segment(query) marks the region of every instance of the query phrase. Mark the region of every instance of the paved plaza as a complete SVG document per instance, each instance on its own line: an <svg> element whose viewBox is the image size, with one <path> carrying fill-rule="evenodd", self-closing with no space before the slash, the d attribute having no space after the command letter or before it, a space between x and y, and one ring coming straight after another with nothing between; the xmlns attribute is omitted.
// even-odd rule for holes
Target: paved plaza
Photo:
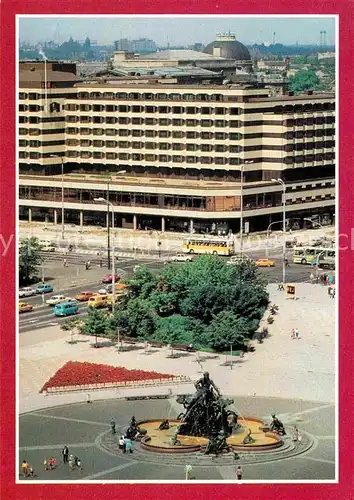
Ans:
<svg viewBox="0 0 354 500"><path fill-rule="evenodd" d="M319 480L333 480L335 473L334 441L335 437L335 311L336 301L328 297L326 287L302 282L297 287L297 300L289 299L273 285L269 285L271 301L279 305L279 313L269 327L270 335L262 344L254 343L255 352L246 354L242 359L236 357L231 368L224 355L199 354L199 363L195 353L183 353L176 359L167 358L167 348L144 350L143 346L118 353L115 346L93 349L89 337L82 336L77 344L68 344L69 334L56 327L21 333L19 342L20 380L19 396L20 420L19 460L27 459L38 472L38 480L79 479L114 480L183 480L184 463L169 463L164 459L148 458L137 449L132 456L124 457L104 446L110 418L114 417L120 429L126 428L132 415L139 419L174 417L179 413L174 397L164 400L138 401L125 401L124 397L129 394L165 394L170 390L173 394L194 392L192 383L179 386L93 391L89 394L93 404L87 404L87 394L83 392L59 395L39 394L40 387L68 360L95 362L190 376L192 382L207 370L223 394L234 396L236 410L240 415L260 417L269 422L271 413L276 412L288 428L295 423L311 440L311 447L305 453L278 461L272 459L266 462L249 464L245 461L244 480ZM53 471L43 471L44 456L52 454L59 458L61 448L66 444L84 461L84 471L70 472L62 465ZM235 465L231 463L214 463L211 458L209 463L202 462L194 467L196 480L233 480ZM298 328L301 338L292 340L291 328Z"/></svg>

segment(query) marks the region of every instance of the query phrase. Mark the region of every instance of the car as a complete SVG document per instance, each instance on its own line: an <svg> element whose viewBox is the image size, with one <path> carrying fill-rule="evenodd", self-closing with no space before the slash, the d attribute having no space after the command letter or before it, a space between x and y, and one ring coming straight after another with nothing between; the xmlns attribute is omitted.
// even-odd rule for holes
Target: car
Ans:
<svg viewBox="0 0 354 500"><path fill-rule="evenodd" d="M107 275L105 275L102 280L102 283L112 283L113 279L113 275L111 274ZM115 275L115 282L118 282L120 280L120 276L119 275Z"/></svg>
<svg viewBox="0 0 354 500"><path fill-rule="evenodd" d="M231 258L225 263L228 265L236 265L242 262L249 262L250 260L250 259L247 255L243 254L238 254L231 256Z"/></svg>
<svg viewBox="0 0 354 500"><path fill-rule="evenodd" d="M261 258L255 261L255 265L258 267L274 267L275 265L275 261L267 258Z"/></svg>
<svg viewBox="0 0 354 500"><path fill-rule="evenodd" d="M19 297L27 297L32 296L36 294L36 290L32 288L28 287L26 287L19 290Z"/></svg>
<svg viewBox="0 0 354 500"><path fill-rule="evenodd" d="M128 287L128 285L121 283L117 283L115 284L116 294L121 293L124 291L125 292ZM108 284L103 288L99 289L98 292L99 294L103 294L112 293L113 289L113 288L112 284Z"/></svg>
<svg viewBox="0 0 354 500"><path fill-rule="evenodd" d="M28 312L33 310L33 306L29 304L23 302L19 302L18 307L19 314L20 313Z"/></svg>
<svg viewBox="0 0 354 500"><path fill-rule="evenodd" d="M90 291L84 291L79 294L75 296L75 298L76 300L81 302L88 301L90 297L92 297L94 294L94 292Z"/></svg>
<svg viewBox="0 0 354 500"><path fill-rule="evenodd" d="M53 314L56 316L66 316L70 315L77 314L79 309L77 304L76 301L68 300L70 301L59 303L55 305Z"/></svg>
<svg viewBox="0 0 354 500"><path fill-rule="evenodd" d="M177 254L172 256L166 261L169 262L189 262L193 260L193 258L189 255L181 253L179 253Z"/></svg>
<svg viewBox="0 0 354 500"><path fill-rule="evenodd" d="M56 251L56 247L52 245L47 245L49 246L44 246L40 248L40 251L45 252L54 252Z"/></svg>
<svg viewBox="0 0 354 500"><path fill-rule="evenodd" d="M41 294L46 293L53 292L53 288L52 285L42 283L44 284L39 285L36 289L36 293Z"/></svg>
<svg viewBox="0 0 354 500"><path fill-rule="evenodd" d="M53 306L62 302L66 302L70 300L69 298L64 295L55 295L46 301L46 304L50 305L54 305Z"/></svg>
<svg viewBox="0 0 354 500"><path fill-rule="evenodd" d="M97 308L106 307L107 305L108 295L106 294L97 294L89 298L88 303L88 307Z"/></svg>

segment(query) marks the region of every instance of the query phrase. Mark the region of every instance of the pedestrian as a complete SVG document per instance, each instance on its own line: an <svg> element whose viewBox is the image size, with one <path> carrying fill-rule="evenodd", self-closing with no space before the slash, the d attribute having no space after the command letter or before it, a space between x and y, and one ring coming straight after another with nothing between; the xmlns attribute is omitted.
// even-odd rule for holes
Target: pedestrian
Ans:
<svg viewBox="0 0 354 500"><path fill-rule="evenodd" d="M43 465L44 465L44 469L47 470L49 469L49 466L47 458L44 458Z"/></svg>
<svg viewBox="0 0 354 500"><path fill-rule="evenodd" d="M56 468L56 459L55 457L51 457L49 460L49 469L52 470Z"/></svg>
<svg viewBox="0 0 354 500"><path fill-rule="evenodd" d="M295 329L295 338L298 339L300 338L299 331L296 327Z"/></svg>
<svg viewBox="0 0 354 500"><path fill-rule="evenodd" d="M238 480L242 480L243 472L243 471L241 467L242 466L238 466L236 470L237 481Z"/></svg>
<svg viewBox="0 0 354 500"><path fill-rule="evenodd" d="M292 440L295 446L296 444L297 446L299 439L299 432L296 426L294 426L292 433Z"/></svg>
<svg viewBox="0 0 354 500"><path fill-rule="evenodd" d="M120 449L122 453L125 453L125 439L124 435L121 435L120 439L119 437L119 451Z"/></svg>
<svg viewBox="0 0 354 500"><path fill-rule="evenodd" d="M335 288L332 288L331 298L333 298L334 300L335 296Z"/></svg>
<svg viewBox="0 0 354 500"><path fill-rule="evenodd" d="M27 461L25 460L23 460L21 467L22 474L26 477L28 476L28 469L29 465Z"/></svg>
<svg viewBox="0 0 354 500"><path fill-rule="evenodd" d="M132 440L126 437L125 440L125 451L127 454L129 450L130 453L133 453L132 444Z"/></svg>
<svg viewBox="0 0 354 500"><path fill-rule="evenodd" d="M69 451L68 447L65 445L62 451L63 459L63 464L68 463Z"/></svg>
<svg viewBox="0 0 354 500"><path fill-rule="evenodd" d="M116 432L116 424L114 418L112 417L110 421L110 423L112 434L115 434Z"/></svg>
<svg viewBox="0 0 354 500"><path fill-rule="evenodd" d="M74 469L75 463L74 457L71 453L69 456L68 463L70 472L71 471Z"/></svg>
<svg viewBox="0 0 354 500"><path fill-rule="evenodd" d="M76 464L78 468L81 472L83 470L82 463L81 459L79 458L77 458Z"/></svg>
<svg viewBox="0 0 354 500"><path fill-rule="evenodd" d="M311 271L310 278L311 283L314 279L314 276L312 272Z"/></svg>
<svg viewBox="0 0 354 500"><path fill-rule="evenodd" d="M328 295L331 299L332 295L332 287L330 286L328 286Z"/></svg>
<svg viewBox="0 0 354 500"><path fill-rule="evenodd" d="M66 257L63 261L64 268L65 267L67 267L67 261Z"/></svg>
<svg viewBox="0 0 354 500"><path fill-rule="evenodd" d="M291 338L294 339L295 339L295 331L294 327L291 331Z"/></svg>

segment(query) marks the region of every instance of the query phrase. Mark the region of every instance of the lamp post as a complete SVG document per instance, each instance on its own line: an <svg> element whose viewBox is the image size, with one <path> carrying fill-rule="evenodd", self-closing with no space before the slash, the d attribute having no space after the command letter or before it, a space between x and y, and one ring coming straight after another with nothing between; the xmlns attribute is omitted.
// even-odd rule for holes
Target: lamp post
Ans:
<svg viewBox="0 0 354 500"><path fill-rule="evenodd" d="M255 162L252 160L248 160L250 161L245 161L240 167L240 253L243 254L243 192L244 172L244 165L247 164L251 164Z"/></svg>
<svg viewBox="0 0 354 500"><path fill-rule="evenodd" d="M313 219L307 218L302 219L305 221L308 221L312 223L312 225L316 225L320 227L320 228L324 230L324 229L323 225L316 221L311 220Z"/></svg>
<svg viewBox="0 0 354 500"><path fill-rule="evenodd" d="M270 223L267 229L266 236L266 258L268 258L269 254L268 247L269 231L272 225L283 222L281 221L275 221L271 223Z"/></svg>
<svg viewBox="0 0 354 500"><path fill-rule="evenodd" d="M65 237L64 215L64 162L62 157L57 155L50 155L50 157L55 158L60 158L61 162L61 217L62 239L66 238Z"/></svg>
<svg viewBox="0 0 354 500"><path fill-rule="evenodd" d="M282 201L283 209L283 283L287 282L286 281L286 265L285 261L286 257L286 208L286 185L284 181L282 179L278 178L279 179L271 179L273 183L274 182L281 184L283 191Z"/></svg>

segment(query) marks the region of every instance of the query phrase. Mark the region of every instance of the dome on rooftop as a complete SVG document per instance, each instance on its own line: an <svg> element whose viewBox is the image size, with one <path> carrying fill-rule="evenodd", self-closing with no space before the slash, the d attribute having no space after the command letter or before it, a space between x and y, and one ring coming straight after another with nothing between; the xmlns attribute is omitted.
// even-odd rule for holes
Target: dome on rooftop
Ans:
<svg viewBox="0 0 354 500"><path fill-rule="evenodd" d="M216 40L210 43L205 47L203 52L214 56L229 59L233 59L237 61L250 61L251 57L249 52L246 46L236 40L235 34L227 33L229 34L223 34L217 35Z"/></svg>

